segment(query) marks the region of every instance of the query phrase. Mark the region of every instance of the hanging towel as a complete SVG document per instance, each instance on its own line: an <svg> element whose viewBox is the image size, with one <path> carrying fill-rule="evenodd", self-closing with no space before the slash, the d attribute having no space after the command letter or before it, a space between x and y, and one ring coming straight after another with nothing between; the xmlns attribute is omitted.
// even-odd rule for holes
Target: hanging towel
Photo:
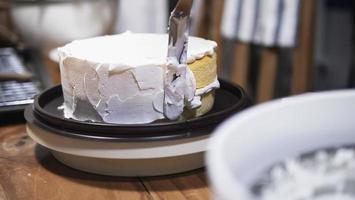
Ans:
<svg viewBox="0 0 355 200"><path fill-rule="evenodd" d="M228 39L237 39L244 42L257 44L265 46L293 47L296 42L297 28L297 24L299 16L299 0L225 0L224 11L222 19L222 35Z"/></svg>
<svg viewBox="0 0 355 200"><path fill-rule="evenodd" d="M147 32L150 33L167 33L168 7L167 0L148 0L150 1L142 0L120 0L118 7L118 14L115 32L118 33L129 31L141 33Z"/></svg>

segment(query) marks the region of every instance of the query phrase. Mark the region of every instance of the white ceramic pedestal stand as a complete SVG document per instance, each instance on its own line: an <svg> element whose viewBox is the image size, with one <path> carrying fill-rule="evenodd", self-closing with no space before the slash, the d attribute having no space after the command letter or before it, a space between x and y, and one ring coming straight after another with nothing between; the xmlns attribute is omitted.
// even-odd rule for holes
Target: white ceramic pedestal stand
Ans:
<svg viewBox="0 0 355 200"><path fill-rule="evenodd" d="M27 123L27 132L29 136L42 146L46 147L51 151L55 158L66 165L76 169L97 174L117 176L151 176L171 174L187 171L203 167L204 165L204 153L206 149L209 134L191 138L167 140L130 142L112 141L104 141L92 139L85 139L65 136L48 131L40 127L33 123Z"/></svg>

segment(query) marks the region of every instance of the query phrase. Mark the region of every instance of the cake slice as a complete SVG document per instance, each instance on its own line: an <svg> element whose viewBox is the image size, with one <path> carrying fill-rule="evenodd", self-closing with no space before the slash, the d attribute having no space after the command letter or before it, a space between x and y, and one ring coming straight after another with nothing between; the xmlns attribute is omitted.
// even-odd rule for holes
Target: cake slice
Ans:
<svg viewBox="0 0 355 200"><path fill-rule="evenodd" d="M167 50L168 36L164 34L141 34L128 32L121 34L74 41L58 49L60 61L61 80L64 98L64 117L83 121L87 120L110 123L127 124L149 123L166 118L163 113L164 91L164 79L167 66ZM196 117L204 114L211 109L214 101L214 89L219 87L216 69L216 56L215 49L218 45L213 41L195 37L189 37L188 56L188 64L193 88L188 88L196 95L191 100L185 103L185 109L180 118L184 119Z"/></svg>

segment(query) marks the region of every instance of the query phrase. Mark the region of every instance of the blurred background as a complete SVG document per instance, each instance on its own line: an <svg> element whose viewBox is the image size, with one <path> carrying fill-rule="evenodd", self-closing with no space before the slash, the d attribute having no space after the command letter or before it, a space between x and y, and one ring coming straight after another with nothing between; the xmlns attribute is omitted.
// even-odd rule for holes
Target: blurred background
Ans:
<svg viewBox="0 0 355 200"><path fill-rule="evenodd" d="M350 0L194 0L189 34L214 40L219 44L218 53L219 76L240 85L245 88L256 103L264 102L273 99L306 92L350 88L355 87L354 44L354 1ZM59 69L57 62L56 48L76 39L119 33L129 30L135 32L166 33L169 14L176 4L177 0L0 0L0 54L1 58L0 67L0 102L10 101L5 96L13 98L14 90L6 84L32 82L37 89L30 95L60 82ZM24 67L20 69L12 69L19 65Z"/></svg>

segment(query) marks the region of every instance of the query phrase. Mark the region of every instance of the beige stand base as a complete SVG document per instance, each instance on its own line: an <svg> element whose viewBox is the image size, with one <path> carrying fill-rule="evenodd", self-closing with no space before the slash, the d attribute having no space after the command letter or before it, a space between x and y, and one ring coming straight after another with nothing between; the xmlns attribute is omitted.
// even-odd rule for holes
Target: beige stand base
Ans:
<svg viewBox="0 0 355 200"><path fill-rule="evenodd" d="M64 164L73 168L84 171L97 174L117 176L154 176L171 174L188 171L199 168L204 167L204 154L207 144L209 135L185 139L181 139L162 141L132 142L113 142L75 138L64 136L47 131L39 127L34 124L28 123L27 128L28 135L38 143L50 149L55 158Z"/></svg>
<svg viewBox="0 0 355 200"><path fill-rule="evenodd" d="M56 159L66 165L76 169L92 173L105 175L118 176L152 176L172 174L188 171L200 168L204 166L203 157L203 153L197 153L189 155L183 156L172 157L151 159L143 159L139 160L135 159L116 159L98 158L94 158L79 156L58 152L52 151L52 153Z"/></svg>

